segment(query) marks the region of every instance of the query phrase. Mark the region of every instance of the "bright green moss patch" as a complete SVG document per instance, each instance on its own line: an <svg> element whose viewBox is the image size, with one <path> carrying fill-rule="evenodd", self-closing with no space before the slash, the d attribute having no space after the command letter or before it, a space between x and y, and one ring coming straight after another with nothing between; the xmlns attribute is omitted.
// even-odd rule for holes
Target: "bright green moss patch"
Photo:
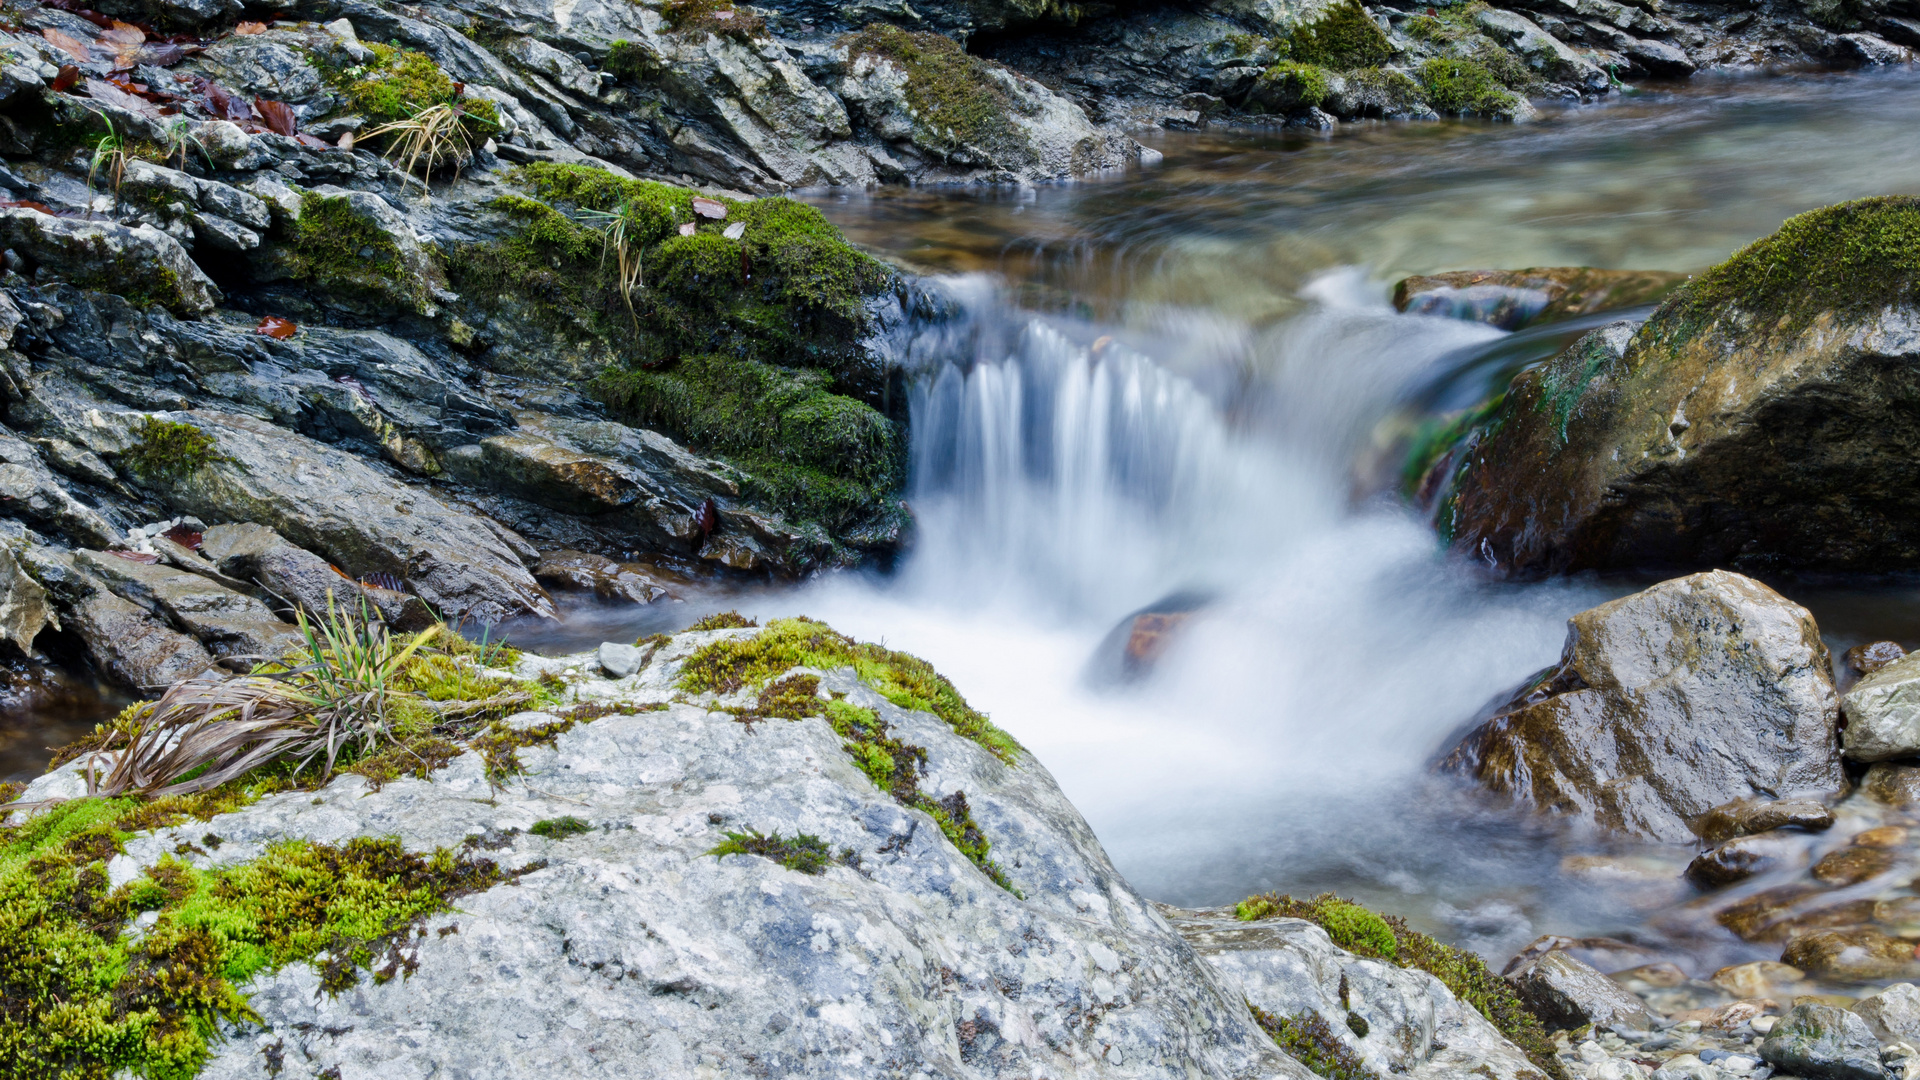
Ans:
<svg viewBox="0 0 1920 1080"><path fill-rule="evenodd" d="M1250 1010L1258 1023L1284 1052L1312 1072L1329 1080L1379 1080L1364 1063L1336 1034L1317 1013L1306 1012L1294 1017L1276 1016L1249 1004Z"/></svg>
<svg viewBox="0 0 1920 1080"><path fill-rule="evenodd" d="M1357 0L1339 0L1314 21L1295 27L1289 40L1288 54L1296 61L1337 70L1347 70L1378 66L1390 60L1393 52L1389 38Z"/></svg>
<svg viewBox="0 0 1920 1080"><path fill-rule="evenodd" d="M716 642L696 652L685 663L679 685L690 692L730 693L745 686L762 687L794 666L830 670L851 665L863 681L898 707L933 712L958 734L974 741L1010 765L1018 762L1019 745L984 715L971 708L953 685L922 659L869 643L859 643L814 620L795 618L774 621L757 637Z"/></svg>
<svg viewBox="0 0 1920 1080"><path fill-rule="evenodd" d="M1494 115L1511 111L1520 102L1485 65L1472 61L1449 58L1437 58L1428 61L1421 67L1420 78L1428 100L1435 110L1445 113Z"/></svg>
<svg viewBox="0 0 1920 1080"><path fill-rule="evenodd" d="M375 56L364 64L329 71L329 80L342 94L349 109L378 124L409 120L427 108L439 105L458 106L465 114L470 134L480 138L499 128L497 109L491 101L464 97L462 88L424 52L369 41L366 46Z"/></svg>
<svg viewBox="0 0 1920 1080"><path fill-rule="evenodd" d="M1269 918L1298 918L1319 924L1336 944L1362 957L1386 960L1403 967L1421 969L1435 976L1459 998L1471 1005L1524 1052L1552 1080L1569 1080L1541 1021L1523 1005L1510 984L1491 971L1477 954L1440 943L1429 936L1410 930L1399 917L1378 915L1353 902L1326 893L1304 902L1282 894L1263 894L1247 898L1236 906L1236 916L1247 921Z"/></svg>
<svg viewBox="0 0 1920 1080"><path fill-rule="evenodd" d="M867 55L891 62L906 74L905 98L934 147L954 151L964 146L1014 142L1010 98L989 73L989 62L969 55L955 40L933 32L914 33L890 25L875 23L841 40L851 61Z"/></svg>
<svg viewBox="0 0 1920 1080"><path fill-rule="evenodd" d="M700 632L727 629L757 628L759 624L754 620L746 617L733 610L729 610L704 616L688 627L685 632Z"/></svg>
<svg viewBox="0 0 1920 1080"><path fill-rule="evenodd" d="M1751 328L1763 334L1777 330L1799 334L1825 312L1841 320L1864 318L1888 307L1916 304L1916 282L1920 280L1920 196L1890 196L1864 199L1814 210L1788 219L1777 232L1754 242L1684 286L1656 314L1646 330L1650 337L1672 336L1737 311L1752 319Z"/></svg>
<svg viewBox="0 0 1920 1080"><path fill-rule="evenodd" d="M138 428L139 440L122 458L138 477L149 480L175 480L185 478L207 464L221 459L214 439L192 424L144 417Z"/></svg>
<svg viewBox="0 0 1920 1080"><path fill-rule="evenodd" d="M281 255L289 277L312 284L317 290L349 298L417 308L430 301L427 288L404 263L396 242L367 217L357 212L348 197L303 193L301 214Z"/></svg>
<svg viewBox="0 0 1920 1080"><path fill-rule="evenodd" d="M835 861L853 864L858 861L852 849L846 849L837 860L826 842L812 834L797 834L791 837L783 837L777 832L766 836L756 830L742 832L726 832L724 841L706 853L720 858L732 854L753 855L769 859L790 870L809 875L820 875Z"/></svg>
<svg viewBox="0 0 1920 1080"><path fill-rule="evenodd" d="M358 839L337 847L292 840L271 846L258 860L209 871L169 857L120 889L109 888L104 865L136 833L239 807L265 789L232 785L196 796L159 801L84 799L61 803L0 832L0 1078L101 1077L125 1070L148 1080L183 1080L194 1075L207 1058L218 1022L252 1015L237 987L257 973L297 962L316 962L329 993L349 989L368 968L381 980L411 969L400 947L419 918L446 909L451 898L491 886L505 877L493 863L440 851L428 856L407 853L394 840ZM129 933L130 921L147 911L159 916L143 934ZM219 839L209 833L200 843L218 847Z"/></svg>
<svg viewBox="0 0 1920 1080"><path fill-rule="evenodd" d="M561 817L537 821L527 830L530 834L556 840L560 840L590 832L593 826L586 821L573 815L566 815Z"/></svg>
<svg viewBox="0 0 1920 1080"><path fill-rule="evenodd" d="M1326 71L1318 66L1290 61L1283 61L1268 68L1259 78L1256 94L1264 98L1287 102L1292 106L1317 107L1325 101L1329 92L1329 83Z"/></svg>

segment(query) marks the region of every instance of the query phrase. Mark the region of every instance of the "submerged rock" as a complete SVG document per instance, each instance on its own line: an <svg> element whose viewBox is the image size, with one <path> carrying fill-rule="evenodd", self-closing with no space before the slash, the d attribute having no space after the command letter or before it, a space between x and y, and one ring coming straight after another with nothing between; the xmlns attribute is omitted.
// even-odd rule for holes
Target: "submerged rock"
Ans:
<svg viewBox="0 0 1920 1080"><path fill-rule="evenodd" d="M1920 199L1903 196L1861 200L1803 214L1676 291L1643 327L1617 346L1597 331L1551 361L1523 372L1442 461L1428 486L1444 490L1436 518L1454 547L1502 570L1526 573L1621 567L1755 566L1878 571L1920 566L1920 493L1897 477L1920 428L1908 403L1920 390L1920 308L1913 291L1920 263L1911 257L1913 235L1920 235Z"/></svg>
<svg viewBox="0 0 1920 1080"><path fill-rule="evenodd" d="M1394 285L1392 300L1397 310L1413 314L1440 315L1482 322L1505 329L1517 329L1530 323L1555 321L1582 315L1656 302L1685 280L1685 275L1658 271L1601 270L1585 266L1520 269L1459 271L1405 278Z"/></svg>
<svg viewBox="0 0 1920 1080"><path fill-rule="evenodd" d="M1730 840L1695 858L1687 867L1686 877L1704 890L1720 888L1773 869L1804 848L1804 838L1780 833L1761 833Z"/></svg>
<svg viewBox="0 0 1920 1080"><path fill-rule="evenodd" d="M1470 732L1440 764L1524 805L1580 818L1613 832L1677 843L1693 839L1689 821L1733 799L1836 792L1842 784L1836 728L1838 714L1827 650L1809 613L1756 581L1722 570L1675 579L1575 615L1559 667L1541 674L1501 710Z"/></svg>
<svg viewBox="0 0 1920 1080"><path fill-rule="evenodd" d="M1787 828L1818 832L1830 828L1835 820L1832 810L1819 801L1810 799L1741 799L1713 808L1692 823L1693 828L1702 840L1715 843L1736 837Z"/></svg>
<svg viewBox="0 0 1920 1080"><path fill-rule="evenodd" d="M1590 1025L1598 1029L1623 1028L1639 1031L1649 1030L1653 1023L1642 1000L1590 966L1561 951L1549 951L1507 976L1514 984L1526 1005L1548 1025L1563 1028L1578 1028Z"/></svg>
<svg viewBox="0 0 1920 1080"><path fill-rule="evenodd" d="M1920 963L1915 960L1913 941L1893 936L1878 928L1857 925L1843 928L1810 928L1792 935L1782 955L1782 962L1805 971L1814 978L1846 982L1869 982L1920 976Z"/></svg>

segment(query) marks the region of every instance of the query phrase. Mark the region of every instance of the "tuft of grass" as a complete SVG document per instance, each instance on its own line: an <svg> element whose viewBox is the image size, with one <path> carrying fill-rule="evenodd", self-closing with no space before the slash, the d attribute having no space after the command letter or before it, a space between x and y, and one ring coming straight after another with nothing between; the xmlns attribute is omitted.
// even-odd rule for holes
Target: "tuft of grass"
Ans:
<svg viewBox="0 0 1920 1080"><path fill-rule="evenodd" d="M161 420L150 416L142 419L138 428L138 441L124 456L125 463L139 477L150 481L183 479L207 464L223 459L217 451L217 442L194 424Z"/></svg>
<svg viewBox="0 0 1920 1080"><path fill-rule="evenodd" d="M1444 944L1410 929L1399 917L1374 913L1351 901L1327 893L1303 902L1286 895L1269 893L1249 897L1236 906L1236 916L1248 922L1266 918L1295 918L1313 922L1325 929L1336 944L1358 955L1425 971L1437 977L1455 996L1471 1005L1526 1054L1550 1080L1570 1080L1540 1019L1525 1007L1509 983L1493 972L1477 954ZM1378 927L1385 927L1389 934L1383 938Z"/></svg>
<svg viewBox="0 0 1920 1080"><path fill-rule="evenodd" d="M791 837L782 837L777 831L767 836L755 830L743 832L726 832L724 841L706 853L720 858L730 854L754 855L769 859L790 870L810 875L820 875L836 860L852 865L857 860L852 849L846 849L837 860L828 844L819 837L809 834L796 834Z"/></svg>
<svg viewBox="0 0 1920 1080"><path fill-rule="evenodd" d="M1486 66L1473 61L1450 58L1436 58L1427 61L1421 68L1420 79L1430 104L1441 113L1494 115L1514 108L1519 101Z"/></svg>
<svg viewBox="0 0 1920 1080"><path fill-rule="evenodd" d="M561 840L592 831L591 823L570 814L556 818L539 820L528 828L528 832L533 835L542 836L554 840Z"/></svg>
<svg viewBox="0 0 1920 1080"><path fill-rule="evenodd" d="M1329 1080L1379 1080L1376 1076L1317 1013L1305 1012L1293 1017L1275 1016L1249 1004L1249 1009L1260 1026L1284 1052L1312 1072Z"/></svg>

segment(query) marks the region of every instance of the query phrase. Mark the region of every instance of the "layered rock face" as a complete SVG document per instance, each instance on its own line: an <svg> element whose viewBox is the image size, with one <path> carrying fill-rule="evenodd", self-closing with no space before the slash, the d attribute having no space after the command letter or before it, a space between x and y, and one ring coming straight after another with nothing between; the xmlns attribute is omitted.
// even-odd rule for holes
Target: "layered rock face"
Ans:
<svg viewBox="0 0 1920 1080"><path fill-rule="evenodd" d="M1882 571L1920 565L1915 489L1897 466L1920 433L1914 426L1920 318L1913 285L1920 272L1920 200L1888 196L1803 214L1674 293L1638 331L1624 324L1597 329L1550 362L1527 371L1467 425L1465 435L1431 468L1426 489L1440 492L1437 523L1456 549L1503 571L1532 574L1615 567L1736 567Z"/></svg>

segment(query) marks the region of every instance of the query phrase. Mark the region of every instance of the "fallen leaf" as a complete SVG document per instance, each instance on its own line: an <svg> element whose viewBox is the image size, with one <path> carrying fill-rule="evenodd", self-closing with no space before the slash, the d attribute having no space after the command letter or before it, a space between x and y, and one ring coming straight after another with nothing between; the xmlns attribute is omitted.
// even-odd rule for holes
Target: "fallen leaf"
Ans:
<svg viewBox="0 0 1920 1080"><path fill-rule="evenodd" d="M322 150L331 150L335 147L314 136L304 133L297 133L293 137L299 144L309 149Z"/></svg>
<svg viewBox="0 0 1920 1080"><path fill-rule="evenodd" d="M692 201L692 206L695 213L703 217L715 220L724 220L728 215L727 207L722 203L715 200L695 196Z"/></svg>
<svg viewBox="0 0 1920 1080"><path fill-rule="evenodd" d="M738 240L743 236L746 228L746 222L735 222L727 227L722 234L726 239L733 240Z"/></svg>
<svg viewBox="0 0 1920 1080"><path fill-rule="evenodd" d="M42 31L43 37L51 44L74 58L78 63L88 63L94 58L89 44L54 28L47 28Z"/></svg>
<svg viewBox="0 0 1920 1080"><path fill-rule="evenodd" d="M103 40L117 44L140 44L146 42L147 34L139 28L115 19L103 32L101 36Z"/></svg>
<svg viewBox="0 0 1920 1080"><path fill-rule="evenodd" d="M292 321L276 316L269 315L263 317L255 328L257 334L277 340L285 340L295 335L298 329L297 325Z"/></svg>
<svg viewBox="0 0 1920 1080"><path fill-rule="evenodd" d="M165 43L161 44L147 43L139 47L137 51L138 62L164 68L169 67L182 61L187 55L187 50L178 44Z"/></svg>
<svg viewBox="0 0 1920 1080"><path fill-rule="evenodd" d="M242 21L235 26L234 33L240 35L253 35L264 34L269 29L265 23L253 21Z"/></svg>
<svg viewBox="0 0 1920 1080"><path fill-rule="evenodd" d="M89 97L104 104L116 107L135 115L150 118L158 118L160 114L153 104L105 80L89 78L84 82Z"/></svg>
<svg viewBox="0 0 1920 1080"><path fill-rule="evenodd" d="M191 550L198 551L203 547L204 534L184 524L179 524L166 531L162 535L176 543Z"/></svg>
<svg viewBox="0 0 1920 1080"><path fill-rule="evenodd" d="M352 150L355 145L355 139L354 132L350 131L346 131L341 134L335 144L338 149L345 150Z"/></svg>
<svg viewBox="0 0 1920 1080"><path fill-rule="evenodd" d="M206 108L217 118L233 121L252 120L254 113L244 99L234 96L216 83L209 82L206 86Z"/></svg>
<svg viewBox="0 0 1920 1080"><path fill-rule="evenodd" d="M261 120L272 132L285 136L294 136L297 125L296 118L292 108L284 103L256 97L253 103L253 108Z"/></svg>
<svg viewBox="0 0 1920 1080"><path fill-rule="evenodd" d="M21 208L33 210L51 216L57 216L49 206L40 202L29 200L18 200L0 199L0 208Z"/></svg>
<svg viewBox="0 0 1920 1080"><path fill-rule="evenodd" d="M695 223L690 222L681 224L678 229L680 236L693 236L697 232Z"/></svg>
<svg viewBox="0 0 1920 1080"><path fill-rule="evenodd" d="M78 83L80 75L78 67L70 64L61 66L51 88L56 92L70 92Z"/></svg>
<svg viewBox="0 0 1920 1080"><path fill-rule="evenodd" d="M159 561L158 556L125 549L113 549L108 553L129 561L146 564L154 564Z"/></svg>

